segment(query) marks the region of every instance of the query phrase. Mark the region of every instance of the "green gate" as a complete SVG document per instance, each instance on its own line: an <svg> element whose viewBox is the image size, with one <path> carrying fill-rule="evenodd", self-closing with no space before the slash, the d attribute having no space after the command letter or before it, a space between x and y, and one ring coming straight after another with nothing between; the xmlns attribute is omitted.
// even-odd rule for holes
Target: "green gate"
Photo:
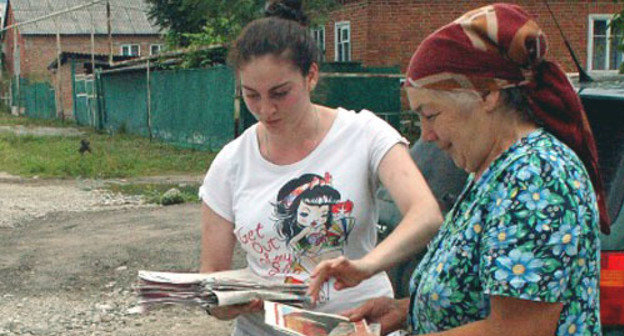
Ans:
<svg viewBox="0 0 624 336"><path fill-rule="evenodd" d="M16 80L13 81L12 86L12 98L13 106L18 106L24 109L24 115L31 118L44 119L56 119L56 109L55 92L51 84L47 82L31 82L27 79L21 77L19 80L20 85L18 89Z"/></svg>
<svg viewBox="0 0 624 336"><path fill-rule="evenodd" d="M98 129L99 124L97 99L94 76L93 74L89 75L74 75L74 117L77 124L83 126L90 126Z"/></svg>

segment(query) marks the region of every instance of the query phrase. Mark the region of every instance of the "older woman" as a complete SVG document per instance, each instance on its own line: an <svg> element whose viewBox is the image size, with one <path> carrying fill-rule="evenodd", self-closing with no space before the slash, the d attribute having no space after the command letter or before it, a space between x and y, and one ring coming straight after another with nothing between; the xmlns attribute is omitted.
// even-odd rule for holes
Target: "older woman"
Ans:
<svg viewBox="0 0 624 336"><path fill-rule="evenodd" d="M580 101L561 69L553 63L543 59L546 48L545 37L535 22L518 6L506 4L494 4L470 12L438 30L424 40L411 59L407 74L407 93L412 107L421 115L422 139L433 142L450 155L456 165L470 173L466 187L438 233L428 245L428 252L412 277L410 300L374 299L362 306L346 313L350 318L381 322L385 333L408 325L415 334L464 335L595 335L601 334L598 297L599 255L599 222L606 233L609 226L598 169L595 143ZM377 272L391 266L389 260L407 237L392 235L362 259L352 261L340 258L324 262L315 269L311 293L329 277L335 278L335 288L348 287Z"/></svg>

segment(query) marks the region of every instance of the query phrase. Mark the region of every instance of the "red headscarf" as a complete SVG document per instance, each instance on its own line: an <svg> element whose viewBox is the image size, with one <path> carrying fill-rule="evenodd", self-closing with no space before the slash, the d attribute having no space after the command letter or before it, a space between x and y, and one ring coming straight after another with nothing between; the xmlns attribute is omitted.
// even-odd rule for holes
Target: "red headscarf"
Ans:
<svg viewBox="0 0 624 336"><path fill-rule="evenodd" d="M535 21L519 6L508 4L494 4L468 12L453 22L435 31L422 42L412 57L407 72L407 85L442 90L471 89L481 91L487 90L491 91L520 86L526 89L530 107L537 118L545 128L574 150L584 163L588 171L597 195L600 217L601 230L605 233L609 233L610 220L606 208L604 188L598 167L598 157L594 138L581 102L562 69L555 63L545 60L546 46L545 36Z"/></svg>

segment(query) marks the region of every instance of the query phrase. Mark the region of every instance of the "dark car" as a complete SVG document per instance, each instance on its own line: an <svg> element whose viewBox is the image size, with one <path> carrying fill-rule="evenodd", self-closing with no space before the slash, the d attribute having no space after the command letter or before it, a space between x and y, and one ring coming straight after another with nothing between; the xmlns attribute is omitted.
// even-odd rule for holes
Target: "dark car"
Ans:
<svg viewBox="0 0 624 336"><path fill-rule="evenodd" d="M578 88L578 92L583 102L597 143L602 174L606 185L608 211L613 221L610 235L601 235L601 275L600 288L601 314L604 336L624 335L624 210L624 126L624 83L615 82L615 85L602 85ZM467 174L455 166L451 160L434 145L417 141L410 151L413 158L421 170L438 201L444 214L451 208L464 185ZM383 187L377 193L380 217L379 224L380 241L394 229L402 216ZM422 253L388 271L397 297L405 297L409 295L409 278L422 257Z"/></svg>

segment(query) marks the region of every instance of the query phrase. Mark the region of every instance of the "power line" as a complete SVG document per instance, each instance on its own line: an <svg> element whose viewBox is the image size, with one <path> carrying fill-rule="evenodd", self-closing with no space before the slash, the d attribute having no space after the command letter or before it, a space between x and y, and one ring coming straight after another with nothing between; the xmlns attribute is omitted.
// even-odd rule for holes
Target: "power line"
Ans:
<svg viewBox="0 0 624 336"><path fill-rule="evenodd" d="M46 15L30 20L14 24L1 29L0 28L0 32L6 31L20 26L40 21L63 14L83 8L97 4L107 0L96 0L89 3L68 8Z"/></svg>

